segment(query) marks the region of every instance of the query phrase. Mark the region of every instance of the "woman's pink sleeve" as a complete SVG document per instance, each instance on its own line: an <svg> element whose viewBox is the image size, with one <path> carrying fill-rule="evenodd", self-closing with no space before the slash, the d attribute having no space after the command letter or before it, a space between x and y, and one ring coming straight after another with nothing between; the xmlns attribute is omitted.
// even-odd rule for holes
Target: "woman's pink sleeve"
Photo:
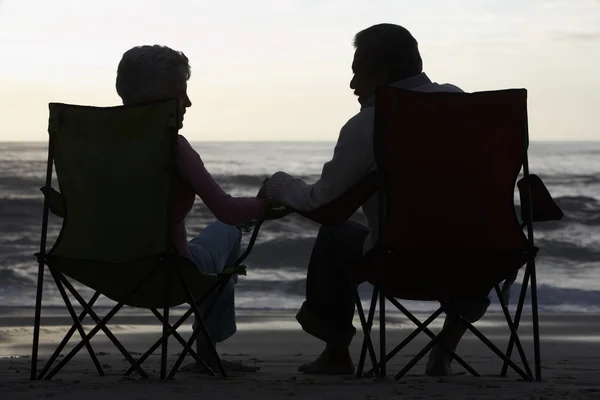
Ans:
<svg viewBox="0 0 600 400"><path fill-rule="evenodd" d="M179 135L178 140L177 165L178 171L182 178L191 184L197 194L218 220L226 224L233 225L238 225L246 223L252 220L259 219L263 217L267 208L267 200L254 197L233 197L225 192L218 183L206 169L200 156L183 136Z"/></svg>

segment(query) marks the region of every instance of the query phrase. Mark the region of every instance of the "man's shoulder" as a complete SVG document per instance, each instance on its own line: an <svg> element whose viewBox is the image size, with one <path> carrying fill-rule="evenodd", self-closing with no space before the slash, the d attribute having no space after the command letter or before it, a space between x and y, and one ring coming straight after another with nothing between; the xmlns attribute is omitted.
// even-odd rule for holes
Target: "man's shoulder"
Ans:
<svg viewBox="0 0 600 400"><path fill-rule="evenodd" d="M356 131L363 132L366 130L371 131L373 127L374 107L365 107L356 114L346 122L341 131Z"/></svg>
<svg viewBox="0 0 600 400"><path fill-rule="evenodd" d="M439 84L440 88L443 88L443 91L450 92L464 92L461 88L456 85L449 83L442 83L444 84Z"/></svg>
<svg viewBox="0 0 600 400"><path fill-rule="evenodd" d="M465 92L461 88L456 85L449 83L442 83L442 84L435 82L431 82L433 83L416 88L415 91L430 92L456 92L460 93Z"/></svg>

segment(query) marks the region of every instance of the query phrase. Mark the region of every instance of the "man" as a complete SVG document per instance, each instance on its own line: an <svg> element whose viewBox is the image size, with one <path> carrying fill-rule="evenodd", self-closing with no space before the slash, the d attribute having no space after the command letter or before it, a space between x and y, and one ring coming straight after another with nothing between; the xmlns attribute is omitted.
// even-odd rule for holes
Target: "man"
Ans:
<svg viewBox="0 0 600 400"><path fill-rule="evenodd" d="M177 141L176 173L173 180L172 201L171 240L173 247L180 256L189 258L201 273L217 274L236 260L240 253L241 231L236 226L263 218L270 207L268 200L252 197L233 197L224 192L205 167L200 156L183 136L179 135ZM179 100L178 125L182 129L185 110L192 105L187 93L187 82L191 74L188 58L181 52L159 45L149 46L136 46L125 52L118 66L116 88L125 105L172 99ZM219 296L205 322L213 342L221 342L233 335L236 331L234 296L234 285L238 279L235 275ZM192 208L197 194L219 221L213 222L188 243L185 222L185 218ZM197 353L213 367L217 363L212 357L211 346L201 334L197 340ZM256 367L223 360L224 367L231 371L257 371ZM211 297L198 306L203 314L206 305L213 303Z"/></svg>
<svg viewBox="0 0 600 400"><path fill-rule="evenodd" d="M315 184L309 184L284 172L277 172L267 181L262 191L274 206L284 206L303 211L309 211L325 204L340 196L375 168L373 145L374 94L377 88L389 85L404 89L426 92L461 92L459 88L454 85L433 83L422 70L422 63L417 42L405 28L391 24L379 24L357 33L354 40L355 53L352 67L354 75L349 85L361 105L360 112L350 119L342 128L331 160L324 165L320 179ZM364 253L374 246L378 229L376 195L362 205L368 224L368 228L350 221L338 227L320 227L308 266L306 299L296 318L306 332L326 342L325 351L313 362L300 366L299 371L318 374L354 374L354 366L349 351L349 345L356 331L352 324L354 309L353 289L349 279L345 278L352 267L359 264ZM431 351L426 371L428 375L449 375L452 356L439 345ZM455 306L473 323L483 316L489 304L487 297L463 301ZM455 350L466 328L456 323L453 328L444 338L445 345ZM447 323L451 316L446 316Z"/></svg>

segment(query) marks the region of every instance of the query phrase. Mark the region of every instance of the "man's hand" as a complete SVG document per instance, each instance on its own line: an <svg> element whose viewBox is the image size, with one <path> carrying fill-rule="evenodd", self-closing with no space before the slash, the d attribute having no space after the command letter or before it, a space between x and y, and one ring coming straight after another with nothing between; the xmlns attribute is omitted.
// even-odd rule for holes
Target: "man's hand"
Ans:
<svg viewBox="0 0 600 400"><path fill-rule="evenodd" d="M293 210L285 208L286 207L279 207L277 208L273 208L267 211L265 215L265 220L273 220L282 218L294 212Z"/></svg>

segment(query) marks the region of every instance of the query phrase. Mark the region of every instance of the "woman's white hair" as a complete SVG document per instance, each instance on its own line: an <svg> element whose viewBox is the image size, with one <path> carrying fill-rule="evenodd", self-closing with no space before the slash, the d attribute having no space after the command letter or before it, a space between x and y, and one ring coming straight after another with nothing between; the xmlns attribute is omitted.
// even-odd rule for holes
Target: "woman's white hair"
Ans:
<svg viewBox="0 0 600 400"><path fill-rule="evenodd" d="M163 99L171 93L173 86L187 81L191 75L191 69L188 58L181 52L165 46L155 45L136 46L124 53L118 66L116 82L116 89L124 104L130 104L148 102Z"/></svg>

